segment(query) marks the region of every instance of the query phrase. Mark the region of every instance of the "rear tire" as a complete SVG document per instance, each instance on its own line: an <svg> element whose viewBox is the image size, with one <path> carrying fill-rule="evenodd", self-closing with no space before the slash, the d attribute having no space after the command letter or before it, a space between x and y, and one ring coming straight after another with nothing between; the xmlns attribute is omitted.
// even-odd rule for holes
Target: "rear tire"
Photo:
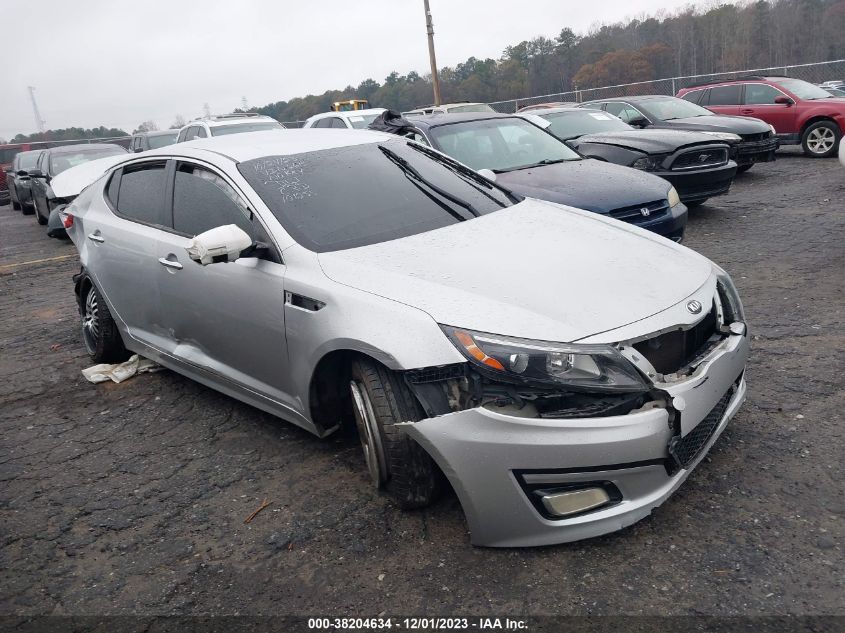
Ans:
<svg viewBox="0 0 845 633"><path fill-rule="evenodd" d="M42 217L42 216L38 208L37 203L34 207L35 218L38 224L43 226L47 224L48 220L47 218Z"/></svg>
<svg viewBox="0 0 845 633"><path fill-rule="evenodd" d="M742 165L738 166L737 170L737 174L744 173L751 169L753 166L753 164L745 164L747 165Z"/></svg>
<svg viewBox="0 0 845 633"><path fill-rule="evenodd" d="M832 157L837 150L842 133L838 126L832 121L819 121L807 127L803 134L801 143L804 154L811 157L818 158Z"/></svg>
<svg viewBox="0 0 845 633"><path fill-rule="evenodd" d="M107 307L96 288L89 280L81 303L82 336L87 352L96 363L109 363L122 362L128 358L129 354L124 345L121 336Z"/></svg>
<svg viewBox="0 0 845 633"><path fill-rule="evenodd" d="M350 385L354 415L370 477L376 487L385 489L393 502L403 509L421 508L431 504L442 491L443 477L437 466L425 450L404 432L396 427L396 423L422 420L425 415L419 403L402 380L396 373L373 361L362 358L352 363Z"/></svg>
<svg viewBox="0 0 845 633"><path fill-rule="evenodd" d="M21 210L22 208L21 204L18 202L12 201L12 206L13 210Z"/></svg>

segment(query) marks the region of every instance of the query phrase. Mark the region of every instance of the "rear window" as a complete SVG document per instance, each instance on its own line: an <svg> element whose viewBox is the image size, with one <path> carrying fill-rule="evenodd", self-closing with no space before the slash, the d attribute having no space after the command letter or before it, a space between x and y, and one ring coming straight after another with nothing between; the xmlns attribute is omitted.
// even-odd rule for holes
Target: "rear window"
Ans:
<svg viewBox="0 0 845 633"><path fill-rule="evenodd" d="M17 156L18 169L27 170L35 169L40 153L40 151L31 151L29 152L23 152Z"/></svg>
<svg viewBox="0 0 845 633"><path fill-rule="evenodd" d="M431 185L471 205L479 216L512 204L497 188L469 181L442 164L414 149L407 140L393 140L284 156L268 156L240 163L238 169L284 227L296 241L312 251L325 252L367 245L421 233L473 218L473 213L434 190ZM396 158L414 168L429 184L421 183L396 163ZM396 155L392 159L384 150Z"/></svg>
<svg viewBox="0 0 845 633"><path fill-rule="evenodd" d="M0 164L11 164L15 156L21 151L20 148L0 148Z"/></svg>
<svg viewBox="0 0 845 633"><path fill-rule="evenodd" d="M178 131L175 131L171 134L166 134L152 135L148 136L148 141L150 149L155 149L175 143L178 135Z"/></svg>
<svg viewBox="0 0 845 633"><path fill-rule="evenodd" d="M283 129L282 125L275 121L270 122L260 122L236 124L219 126L215 126L211 128L211 132L212 136L218 136L238 133L242 133L275 129Z"/></svg>

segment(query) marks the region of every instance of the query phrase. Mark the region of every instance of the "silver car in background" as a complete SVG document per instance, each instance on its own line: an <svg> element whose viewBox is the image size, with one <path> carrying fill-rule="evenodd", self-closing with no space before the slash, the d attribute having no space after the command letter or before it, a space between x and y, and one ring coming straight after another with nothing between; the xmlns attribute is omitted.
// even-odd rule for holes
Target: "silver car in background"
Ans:
<svg viewBox="0 0 845 633"><path fill-rule="evenodd" d="M348 424L357 426L369 478L404 509L429 505L448 481L462 503L474 545L531 546L578 540L617 530L644 517L677 489L710 448L746 397L744 373L749 346L742 305L729 275L703 256L634 226L580 210L515 195L450 158L403 138L366 131L317 130L250 133L184 143L126 158L85 189L63 213L64 224L79 253L83 269L75 278L86 349L97 362L121 360L132 351L323 437Z"/></svg>

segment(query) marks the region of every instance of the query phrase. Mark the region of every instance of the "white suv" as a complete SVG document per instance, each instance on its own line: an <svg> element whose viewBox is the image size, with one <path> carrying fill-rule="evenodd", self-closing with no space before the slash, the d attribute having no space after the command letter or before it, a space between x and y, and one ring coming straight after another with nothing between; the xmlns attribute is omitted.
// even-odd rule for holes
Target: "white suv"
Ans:
<svg viewBox="0 0 845 633"><path fill-rule="evenodd" d="M179 143L196 139L229 134L278 129L284 129L284 126L273 118L255 113L232 113L234 114L217 115L195 119L180 129L176 142Z"/></svg>

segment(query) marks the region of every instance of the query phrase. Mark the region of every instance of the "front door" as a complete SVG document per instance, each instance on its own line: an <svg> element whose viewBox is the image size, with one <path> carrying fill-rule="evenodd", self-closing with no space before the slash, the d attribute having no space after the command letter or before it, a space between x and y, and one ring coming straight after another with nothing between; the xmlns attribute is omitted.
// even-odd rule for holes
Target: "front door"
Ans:
<svg viewBox="0 0 845 633"><path fill-rule="evenodd" d="M207 166L182 161L176 163L173 177L172 210L172 231L160 234L157 250L159 293L170 345L165 351L182 361L202 368L251 391L260 393L293 408L298 408L288 394L288 368L284 318L284 265L271 244L271 253L257 257L242 257L234 261L203 265L191 259L186 250L194 236L216 227L233 224L243 229L256 241L270 243L266 232L243 198L223 175Z"/></svg>
<svg viewBox="0 0 845 633"><path fill-rule="evenodd" d="M797 108L794 104L778 103L774 101L779 97L787 97L787 95L769 84L747 83L745 87L744 102L739 114L759 118L773 126L778 135L798 133L797 124Z"/></svg>

